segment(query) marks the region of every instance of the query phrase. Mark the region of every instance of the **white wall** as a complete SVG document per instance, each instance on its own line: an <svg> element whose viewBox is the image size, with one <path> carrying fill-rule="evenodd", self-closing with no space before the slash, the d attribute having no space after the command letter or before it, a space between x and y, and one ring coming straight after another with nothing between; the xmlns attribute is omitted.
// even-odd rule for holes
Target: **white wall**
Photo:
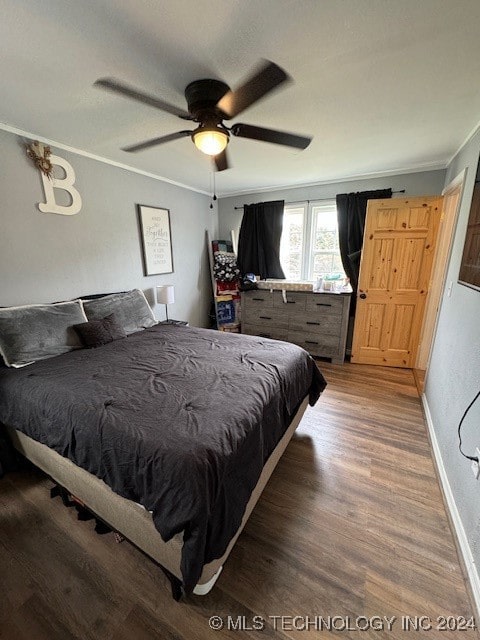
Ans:
<svg viewBox="0 0 480 640"><path fill-rule="evenodd" d="M405 194L397 194L392 197L400 197L404 195L435 195L440 194L443 188L445 176L445 169L436 171L422 172L334 183L313 185L306 187L302 187L273 191L267 191L222 198L219 201L219 237L228 239L232 229L238 232L244 210L235 210L235 206L242 206L250 203L282 199L286 202L325 199L335 199L336 194L350 192L390 188L394 190L406 189Z"/></svg>
<svg viewBox="0 0 480 640"><path fill-rule="evenodd" d="M426 384L425 395L431 417L431 423L441 456L446 476L471 553L474 565L467 568L478 578L478 567L480 563L480 480L476 481L470 468L471 462L462 457L458 449L457 427L463 413L480 388L480 292L457 283L480 148L480 130L459 152L448 167L445 186L466 167L467 173L446 279L447 285L453 283L450 298L444 291ZM471 409L462 427L463 449L470 455L475 455L475 447L480 447L480 399Z"/></svg>
<svg viewBox="0 0 480 640"><path fill-rule="evenodd" d="M0 155L2 159L0 174L0 306L57 301L87 294L119 291L138 287L145 291L150 303L154 303L154 289L156 285L171 283L175 285L176 303L169 308L170 317L188 320L193 325L208 326L208 314L211 297L206 239L206 229L215 234L218 213L209 209L210 199L198 193L61 150L51 150L72 164L76 174L76 186L82 195L83 207L77 215L69 216L41 213L36 205L44 200L43 189L39 173L25 154L24 143L18 136L0 130ZM137 218L136 203L170 209L174 273L147 277L143 275L141 244ZM164 306L153 308L159 320L164 318Z"/></svg>

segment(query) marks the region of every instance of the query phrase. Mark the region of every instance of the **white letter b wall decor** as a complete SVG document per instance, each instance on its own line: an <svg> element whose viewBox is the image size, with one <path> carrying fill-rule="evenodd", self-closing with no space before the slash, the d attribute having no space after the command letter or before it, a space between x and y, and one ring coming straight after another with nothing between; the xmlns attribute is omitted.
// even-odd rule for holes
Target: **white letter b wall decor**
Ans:
<svg viewBox="0 0 480 640"><path fill-rule="evenodd" d="M39 210L44 213L52 213L64 215L72 215L76 214L80 211L82 204L82 200L80 194L77 189L73 186L75 181L75 173L73 168L67 160L57 156L51 155L49 159L53 165L59 165L64 171L66 175L62 178L53 177L49 178L43 172L41 173L46 203L38 203ZM60 189L65 191L70 195L71 201L70 205L64 206L56 203L54 189Z"/></svg>

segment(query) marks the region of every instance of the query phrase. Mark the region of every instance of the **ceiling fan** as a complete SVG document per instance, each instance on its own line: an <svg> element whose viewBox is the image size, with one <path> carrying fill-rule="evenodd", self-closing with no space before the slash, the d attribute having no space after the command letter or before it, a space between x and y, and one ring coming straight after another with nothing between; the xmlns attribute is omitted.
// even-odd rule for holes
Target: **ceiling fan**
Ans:
<svg viewBox="0 0 480 640"><path fill-rule="evenodd" d="M223 171L229 167L226 149L230 135L303 149L308 146L312 138L281 131L240 123L227 127L222 121L232 119L280 85L290 80L288 74L273 62L265 60L260 68L251 75L237 90L233 91L222 81L211 79L204 79L191 82L185 90L188 111L184 110L138 90L115 79L105 78L97 80L93 85L155 107L182 119L199 123L195 130L184 130L154 138L122 149L128 152L138 152L151 147L185 137L191 137L196 147L203 152L213 157L217 171Z"/></svg>

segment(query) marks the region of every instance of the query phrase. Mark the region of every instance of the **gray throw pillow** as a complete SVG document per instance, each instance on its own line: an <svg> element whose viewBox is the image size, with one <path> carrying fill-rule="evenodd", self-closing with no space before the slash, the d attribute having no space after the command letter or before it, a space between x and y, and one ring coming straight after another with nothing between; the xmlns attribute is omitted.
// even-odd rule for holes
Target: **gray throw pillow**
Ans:
<svg viewBox="0 0 480 640"><path fill-rule="evenodd" d="M85 313L89 321L102 319L114 312L117 323L123 328L127 335L155 325L157 322L153 313L142 291L137 289L128 292L108 295L104 297L93 300L83 300Z"/></svg>
<svg viewBox="0 0 480 640"><path fill-rule="evenodd" d="M20 367L36 361L60 355L83 346L72 325L87 321L81 301L63 303L46 305L32 305L17 307L0 308L0 352L7 366L14 367Z"/></svg>
<svg viewBox="0 0 480 640"><path fill-rule="evenodd" d="M88 348L95 348L109 343L122 338L126 338L126 333L118 323L114 313L100 320L94 320L76 325L73 328L79 336L83 344Z"/></svg>

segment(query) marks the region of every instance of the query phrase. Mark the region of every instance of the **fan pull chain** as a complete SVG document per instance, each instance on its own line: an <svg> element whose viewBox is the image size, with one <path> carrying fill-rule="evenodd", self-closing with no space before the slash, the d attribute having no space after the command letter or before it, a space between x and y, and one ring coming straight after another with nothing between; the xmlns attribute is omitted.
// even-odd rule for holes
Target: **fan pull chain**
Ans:
<svg viewBox="0 0 480 640"><path fill-rule="evenodd" d="M217 201L217 197L215 191L216 191L215 182L215 173L214 173L210 175L214 176L213 177L213 194L212 201L210 205L210 209L213 209L213 202Z"/></svg>

